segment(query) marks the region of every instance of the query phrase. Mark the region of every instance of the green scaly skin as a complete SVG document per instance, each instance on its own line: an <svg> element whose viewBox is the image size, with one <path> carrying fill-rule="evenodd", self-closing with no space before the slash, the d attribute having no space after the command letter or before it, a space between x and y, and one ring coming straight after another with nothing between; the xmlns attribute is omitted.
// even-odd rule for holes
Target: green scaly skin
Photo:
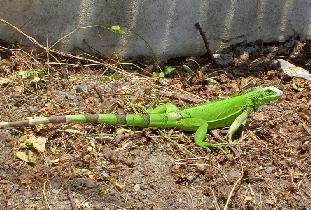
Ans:
<svg viewBox="0 0 311 210"><path fill-rule="evenodd" d="M227 138L230 143L234 134L242 124L244 124L248 116L260 106L271 101L276 100L282 96L282 91L275 87L271 86L269 87L257 87L238 95L193 106L182 109L180 109L172 103L163 104L153 109L146 110L146 114L127 114L123 115L113 114L94 114L90 115L86 114L70 115L59 116L43 117L20 121L10 122L0 122L0 128L31 126L39 124L56 123L102 123L114 125L122 125L144 127L171 128L176 128L188 131L195 131L194 140L196 145L203 148L212 148L221 149L221 144L210 143L205 140L205 135L209 129L228 127L230 126Z"/></svg>

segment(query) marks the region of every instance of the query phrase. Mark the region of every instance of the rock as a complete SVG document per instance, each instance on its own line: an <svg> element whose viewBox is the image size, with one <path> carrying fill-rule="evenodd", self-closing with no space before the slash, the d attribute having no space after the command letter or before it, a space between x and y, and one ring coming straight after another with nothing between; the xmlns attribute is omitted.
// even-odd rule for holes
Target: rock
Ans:
<svg viewBox="0 0 311 210"><path fill-rule="evenodd" d="M135 184L133 190L136 192L140 190L140 185L139 184Z"/></svg>
<svg viewBox="0 0 311 210"><path fill-rule="evenodd" d="M213 54L214 59L215 59L217 64L221 66L225 66L232 62L233 59L232 54Z"/></svg>
<svg viewBox="0 0 311 210"><path fill-rule="evenodd" d="M29 106L29 108L28 108L31 113L34 113L38 111L39 110L38 107L33 106Z"/></svg>
<svg viewBox="0 0 311 210"><path fill-rule="evenodd" d="M243 51L243 55L242 53L239 58L240 58L241 61L245 61L249 60L249 53L245 51L244 53Z"/></svg>
<svg viewBox="0 0 311 210"><path fill-rule="evenodd" d="M244 51L250 54L254 53L257 49L254 47L246 47Z"/></svg>
<svg viewBox="0 0 311 210"><path fill-rule="evenodd" d="M307 80L311 80L311 74L306 70L301 67L298 67L292 64L287 61L282 59L278 59L277 61L279 62L280 67L286 75L290 76L291 77L299 77Z"/></svg>
<svg viewBox="0 0 311 210"><path fill-rule="evenodd" d="M88 91L88 87L85 85L76 85L75 88L76 93L86 93Z"/></svg>
<svg viewBox="0 0 311 210"><path fill-rule="evenodd" d="M0 86L5 86L9 85L12 81L10 79L6 78L0 78Z"/></svg>
<svg viewBox="0 0 311 210"><path fill-rule="evenodd" d="M238 170L233 169L228 173L228 177L233 178L231 179L236 179L240 177L241 176L241 172Z"/></svg>
<svg viewBox="0 0 311 210"><path fill-rule="evenodd" d="M271 174L276 168L277 167L270 166L268 168L267 166L264 170L266 173Z"/></svg>

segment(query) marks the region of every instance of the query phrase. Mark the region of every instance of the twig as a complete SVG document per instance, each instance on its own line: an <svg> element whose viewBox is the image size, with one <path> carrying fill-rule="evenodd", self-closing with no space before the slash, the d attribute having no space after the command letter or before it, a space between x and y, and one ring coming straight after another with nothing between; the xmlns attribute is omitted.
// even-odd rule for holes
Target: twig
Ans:
<svg viewBox="0 0 311 210"><path fill-rule="evenodd" d="M46 187L46 182L48 181L45 181L43 185L43 194L44 200L49 210L50 209L51 209L48 201L45 193Z"/></svg>
<svg viewBox="0 0 311 210"><path fill-rule="evenodd" d="M197 22L196 24L195 22L195 27L198 29L201 36L205 45L206 51L205 55L203 56L206 56L209 61L211 62L214 67L217 67L218 65L214 58L212 53L209 47L209 44L206 37L205 33L203 31L201 26L199 22Z"/></svg>
<svg viewBox="0 0 311 210"><path fill-rule="evenodd" d="M35 62L39 65L41 65L41 63L33 57L33 56L22 49L19 50L29 57Z"/></svg>
<svg viewBox="0 0 311 210"><path fill-rule="evenodd" d="M135 74L131 73L129 73L118 67L114 65L105 62L105 63L101 60L96 60L74 55L46 47L41 44L34 38L28 35L20 29L14 25L5 20L0 18L0 24L1 22L10 27L25 37L31 42L38 47L47 52L57 54L57 55L65 57L79 60L89 62L93 64L96 64L104 66L113 70L119 73L128 77L132 77L136 76ZM203 99L199 97L184 90L174 87L174 89L191 96L201 101L205 101ZM151 83L151 85L164 91L171 92L173 91L169 88L168 88ZM143 76L140 75L140 78L149 82L150 84L150 81L157 81L157 79L155 78ZM53 46L57 44L57 43L68 36L73 33L77 30L83 28L88 28L86 27L79 27L79 28L71 32L64 37L63 37L51 46ZM97 26L98 27L102 27L104 26L100 26L94 25L96 26L91 26L93 27Z"/></svg>
<svg viewBox="0 0 311 210"><path fill-rule="evenodd" d="M49 53L47 49L46 52L47 63L49 63L50 59L49 57ZM46 47L48 50L49 46L49 42L48 37L47 35L46 43ZM50 72L50 67L51 66L47 65L47 69L48 75Z"/></svg>
<svg viewBox="0 0 311 210"><path fill-rule="evenodd" d="M231 190L228 197L225 205L224 210L227 210L228 208L228 206L230 202L232 196L237 186L241 181L244 175L243 175L244 173L242 163L241 165L241 175L236 181L234 184L234 185Z"/></svg>
<svg viewBox="0 0 311 210"><path fill-rule="evenodd" d="M0 46L0 49L7 51L9 51L13 54L15 52L20 52L26 55L33 60L36 64L41 65L41 63L33 57L33 56L22 49L11 49L6 47Z"/></svg>
<svg viewBox="0 0 311 210"><path fill-rule="evenodd" d="M105 29L109 31L111 30L107 27L102 25L90 25L88 26L80 26L71 31L67 34L56 41L51 47L53 47L57 45L58 43L67 38L76 32L81 29L96 28L100 28Z"/></svg>
<svg viewBox="0 0 311 210"><path fill-rule="evenodd" d="M100 61L92 59L89 59L84 57L78 56L63 52L53 49L48 48L39 43L36 39L30 36L23 32L23 31L12 24L5 20L0 18L0 22L1 22L7 25L15 30L25 37L34 44L38 47L42 49L47 52L56 54L64 57L76 59L80 60L85 61L91 62L97 64L101 64L110 68L122 74L129 76L130 74L121 69L116 67L112 65L107 63L103 63Z"/></svg>
<svg viewBox="0 0 311 210"><path fill-rule="evenodd" d="M177 143L176 141L171 138L171 131L169 135L168 135L165 133L161 131L160 132L160 136L164 138L164 139L168 141L178 148L181 153L185 153L184 152L193 157L196 157L196 155L194 154L186 148Z"/></svg>
<svg viewBox="0 0 311 210"><path fill-rule="evenodd" d="M68 185L67 191L70 203L71 203L72 210L78 210L74 200L69 186Z"/></svg>
<svg viewBox="0 0 311 210"><path fill-rule="evenodd" d="M0 22L4 23L4 24L9 26L15 30L17 31L28 39L34 44L43 49L44 49L46 48L42 45L36 40L32 37L23 32L23 31L7 21L1 18L0 17Z"/></svg>
<svg viewBox="0 0 311 210"><path fill-rule="evenodd" d="M215 195L214 190L211 188L210 187L214 200L214 202L216 206L215 208L218 210L220 210L219 203L218 205L217 199Z"/></svg>
<svg viewBox="0 0 311 210"><path fill-rule="evenodd" d="M311 128L304 123L302 125L306 132L310 134L308 135L311 135Z"/></svg>

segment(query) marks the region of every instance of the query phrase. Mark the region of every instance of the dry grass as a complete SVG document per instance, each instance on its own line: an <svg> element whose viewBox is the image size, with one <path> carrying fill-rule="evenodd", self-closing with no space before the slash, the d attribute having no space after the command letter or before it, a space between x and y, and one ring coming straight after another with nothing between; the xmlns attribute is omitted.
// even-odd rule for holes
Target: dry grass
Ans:
<svg viewBox="0 0 311 210"><path fill-rule="evenodd" d="M210 153L194 146L191 133L174 130L122 128L118 126L90 125L52 125L27 128L1 130L0 135L2 142L0 148L0 195L0 208L23 209L37 208L48 209L95 209L112 208L129 209L148 208L207 209L307 209L311 207L310 158L310 82L299 79L289 79L279 71L254 65L253 61L268 56L259 54L247 63L237 63L224 69L211 69L204 73L194 70L193 74L182 72L181 68L183 61L177 63L175 73L166 79L151 78L145 75L135 65L125 66L115 57L105 60L79 55L73 55L45 47L16 27L0 19L35 44L42 51L31 49L13 49L7 46L0 46L0 81L10 81L0 86L0 120L16 120L34 116L75 113L124 112L141 112L140 106L169 102L182 106L231 94L252 86L273 84L284 91L284 97L279 101L262 107L252 115L247 126L241 136L239 144L227 148L229 153L227 158L217 151ZM15 153L20 147L19 139L26 134L30 134L48 139L45 152L38 155L36 163L28 164L16 158ZM29 80L18 76L19 72L26 70L42 70L45 75L45 88L32 87ZM216 142L226 134L226 128L212 131L207 138ZM203 81L206 75L213 75L220 85L205 85ZM305 57L299 61L306 65L309 58ZM245 72L245 65L249 65L252 71ZM294 83L298 86L299 90L293 90Z"/></svg>

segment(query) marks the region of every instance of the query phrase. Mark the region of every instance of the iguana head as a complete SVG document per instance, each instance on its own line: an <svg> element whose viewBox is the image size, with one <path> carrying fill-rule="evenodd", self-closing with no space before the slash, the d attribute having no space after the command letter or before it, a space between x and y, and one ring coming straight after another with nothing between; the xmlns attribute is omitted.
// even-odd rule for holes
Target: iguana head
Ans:
<svg viewBox="0 0 311 210"><path fill-rule="evenodd" d="M256 87L255 92L252 98L254 105L255 103L256 108L263 104L279 99L282 96L283 92L277 88L273 86L268 86L270 87L263 87L257 88Z"/></svg>

